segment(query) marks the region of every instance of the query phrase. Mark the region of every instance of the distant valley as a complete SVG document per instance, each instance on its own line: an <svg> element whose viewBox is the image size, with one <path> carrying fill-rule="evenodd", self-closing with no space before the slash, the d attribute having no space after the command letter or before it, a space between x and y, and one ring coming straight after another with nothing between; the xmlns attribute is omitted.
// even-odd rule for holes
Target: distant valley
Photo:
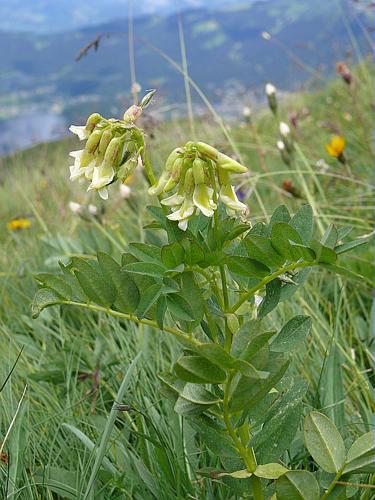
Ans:
<svg viewBox="0 0 375 500"><path fill-rule="evenodd" d="M182 16L187 50L189 74L211 101L217 103L230 99L234 101L246 98L250 90L260 95L264 82L271 81L284 90L293 90L305 85L319 85L320 78L333 73L335 62L351 55L353 62L369 52L368 29L370 25L369 8L360 10L351 2L316 0L307 1L291 0L269 0L265 1L234 3L214 9L199 8L185 10ZM113 115L120 114L130 99L130 82L126 18L91 27L61 33L47 34L0 32L0 44L2 55L0 62L0 119L3 123L0 144L0 153L13 148L12 140L13 132L6 131L5 121L36 113L40 118L45 116L54 135L64 123L81 120L93 110ZM137 80L143 89L158 88L159 106L185 102L183 76L160 55L160 51L181 64L178 29L178 19L175 13L170 15L146 15L135 19L134 24ZM79 51L99 34L108 32L125 34L104 39L96 53L93 49L78 63L75 58ZM356 38L358 46L353 52L350 37ZM271 40L266 40L260 35L265 31L271 34ZM51 127L51 116L56 116L56 124ZM197 94L193 92L194 102L200 102Z"/></svg>

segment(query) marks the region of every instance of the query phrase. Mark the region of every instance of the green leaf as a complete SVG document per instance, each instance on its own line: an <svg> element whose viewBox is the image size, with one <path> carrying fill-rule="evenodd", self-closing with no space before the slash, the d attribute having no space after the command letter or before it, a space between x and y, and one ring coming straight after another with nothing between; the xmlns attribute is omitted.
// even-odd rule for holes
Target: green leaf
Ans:
<svg viewBox="0 0 375 500"><path fill-rule="evenodd" d="M128 264L124 267L124 270L131 273L149 276L156 277L162 277L167 269L158 264L147 262L136 262Z"/></svg>
<svg viewBox="0 0 375 500"><path fill-rule="evenodd" d="M335 252L331 249L323 245L319 242L317 240L313 240L310 244L316 255L316 261L323 263L332 264L337 261L337 256Z"/></svg>
<svg viewBox="0 0 375 500"><path fill-rule="evenodd" d="M314 251L310 248L304 245L299 244L292 242L291 243L291 247L290 251L291 251L292 260L297 261L302 258L304 260L309 261L313 261L316 259L316 255Z"/></svg>
<svg viewBox="0 0 375 500"><path fill-rule="evenodd" d="M266 285L266 294L261 303L258 312L258 318L264 318L268 314L274 309L276 308L280 300L281 296L281 290L282 284L279 279L275 279Z"/></svg>
<svg viewBox="0 0 375 500"><path fill-rule="evenodd" d="M99 265L104 276L111 281L117 292L116 296L115 305L116 308L123 312L130 313L134 312L139 304L140 296L139 291L137 286L129 274L125 272L117 262L109 255L103 252L99 252L97 256Z"/></svg>
<svg viewBox="0 0 375 500"><path fill-rule="evenodd" d="M163 247L161 251L161 258L163 263L167 268L171 269L175 268L184 262L184 255L185 253L183 247L177 242L175 242L170 244Z"/></svg>
<svg viewBox="0 0 375 500"><path fill-rule="evenodd" d="M261 372L257 370L248 362L241 359L237 359L232 356L228 353L220 346L211 342L210 344L200 344L197 350L199 354L207 359L217 366L227 369L237 369L246 376L256 379L267 378L268 373Z"/></svg>
<svg viewBox="0 0 375 500"><path fill-rule="evenodd" d="M179 415L186 416L197 415L203 412L206 408L201 405L199 405L191 402L179 396L176 402L174 407L174 411Z"/></svg>
<svg viewBox="0 0 375 500"><path fill-rule="evenodd" d="M72 500L76 500L79 493L76 488L77 484L79 484L79 480L76 472L69 471L63 468L46 466L35 470L35 482L40 484L46 487L58 495L58 498Z"/></svg>
<svg viewBox="0 0 375 500"><path fill-rule="evenodd" d="M133 242L129 244L129 252L140 260L146 262L157 263L161 261L161 249L157 246L144 243L137 242Z"/></svg>
<svg viewBox="0 0 375 500"><path fill-rule="evenodd" d="M271 235L271 232L274 225L281 222L286 223L290 222L290 215L288 210L286 206L284 205L280 205L282 206L277 207L273 213L270 220L269 227L269 235Z"/></svg>
<svg viewBox="0 0 375 500"><path fill-rule="evenodd" d="M156 321L159 327L159 328L163 329L164 323L164 319L167 308L166 296L160 296L157 301L156 308Z"/></svg>
<svg viewBox="0 0 375 500"><path fill-rule="evenodd" d="M306 393L307 389L307 385L304 381L291 378L285 378L277 384L278 391L274 400L270 406L266 414L262 419L264 423L262 428L262 432L257 433L251 441L250 445L254 448L256 455L261 462L272 462L280 459L282 455L291 445L299 428L302 414L302 400Z"/></svg>
<svg viewBox="0 0 375 500"><path fill-rule="evenodd" d="M348 452L347 459L348 463L343 473L354 472L375 473L375 431L370 431L360 437L353 443Z"/></svg>
<svg viewBox="0 0 375 500"><path fill-rule="evenodd" d="M330 224L326 230L322 238L321 243L325 246L331 249L332 249L336 246L338 239L338 233L336 227L332 224Z"/></svg>
<svg viewBox="0 0 375 500"><path fill-rule="evenodd" d="M278 352L287 352L293 349L301 342L305 341L310 332L312 324L312 319L308 316L298 315L293 318L284 326L271 344L271 350Z"/></svg>
<svg viewBox="0 0 375 500"><path fill-rule="evenodd" d="M264 380L255 380L249 377L241 376L234 390L230 399L230 408L231 412L236 412L244 409L249 410L257 405L282 378L290 362L286 361L282 358L273 363L272 370L268 378Z"/></svg>
<svg viewBox="0 0 375 500"><path fill-rule="evenodd" d="M190 305L184 298L177 294L171 294L167 296L167 308L171 313L177 320L190 321L195 321L195 316L194 311Z"/></svg>
<svg viewBox="0 0 375 500"><path fill-rule="evenodd" d="M299 470L301 471L290 471L280 477L276 482L276 490L277 500L319 500L320 494L320 490L319 485L313 474L307 471Z"/></svg>
<svg viewBox="0 0 375 500"><path fill-rule="evenodd" d="M188 382L200 384L203 383L223 383L226 379L226 373L220 368L201 356L194 355L192 356L184 356L179 359L174 366L174 370L177 376L183 380Z"/></svg>
<svg viewBox="0 0 375 500"><path fill-rule="evenodd" d="M270 269L262 263L252 259L245 257L235 255L227 257L226 262L229 269L232 273L241 275L242 276L251 277L262 278L269 274Z"/></svg>
<svg viewBox="0 0 375 500"><path fill-rule="evenodd" d="M309 245L311 239L313 234L313 215L312 208L308 205L302 205L301 207L292 218L289 223L294 229L296 229L300 236L304 245Z"/></svg>
<svg viewBox="0 0 375 500"><path fill-rule="evenodd" d="M36 293L33 300L32 307L32 316L34 319L37 318L44 308L61 303L62 299L60 295L57 294L54 290L47 288L40 288Z"/></svg>
<svg viewBox="0 0 375 500"><path fill-rule="evenodd" d="M52 274L46 273L40 273L33 276L37 281L51 289L52 289L59 295L66 300L70 300L72 295L72 289L70 285L63 279L63 277Z"/></svg>
<svg viewBox="0 0 375 500"><path fill-rule="evenodd" d="M109 307L114 303L116 296L116 291L111 282L105 279L101 273L91 264L81 258L74 257L72 260L72 264L74 272L84 292L90 300L105 307Z"/></svg>
<svg viewBox="0 0 375 500"><path fill-rule="evenodd" d="M221 402L221 400L211 392L206 389L199 384L187 383L184 387L180 394L180 396L186 400L196 404L201 405L208 407Z"/></svg>
<svg viewBox="0 0 375 500"><path fill-rule="evenodd" d="M136 311L136 315L140 318L144 317L153 305L159 298L161 294L162 290L162 285L157 283L152 285L142 294L141 293L141 298Z"/></svg>
<svg viewBox="0 0 375 500"><path fill-rule="evenodd" d="M262 465L258 465L254 473L257 477L273 480L271 479L277 479L288 471L289 470L280 464L276 463L269 463Z"/></svg>
<svg viewBox="0 0 375 500"><path fill-rule="evenodd" d="M341 436L333 422L323 414L313 410L305 419L304 428L304 434L306 447L313 458L318 465L327 472L336 473L340 470L344 463L346 456L345 446Z"/></svg>
<svg viewBox="0 0 375 500"><path fill-rule="evenodd" d="M271 268L280 267L283 265L285 259L278 253L274 249L271 244L271 240L263 236L257 235L252 235L249 233L244 240L245 242L248 253L248 256L252 259L260 262Z"/></svg>
<svg viewBox="0 0 375 500"><path fill-rule="evenodd" d="M280 222L275 224L272 229L271 236L271 242L274 249L281 255L286 259L292 260L291 249L291 242L301 245L302 244L302 240L298 232L290 225L284 222Z"/></svg>
<svg viewBox="0 0 375 500"><path fill-rule="evenodd" d="M345 253L357 247L361 246L365 244L370 240L366 239L358 239L342 244L341 244L335 247L334 250L338 255Z"/></svg>
<svg viewBox="0 0 375 500"><path fill-rule="evenodd" d="M204 251L200 244L194 240L185 239L181 241L181 246L183 247L185 254L185 264L192 266L198 264L204 261L205 255Z"/></svg>
<svg viewBox="0 0 375 500"><path fill-rule="evenodd" d="M239 470L232 472L221 472L214 474L214 478L227 477L225 476L231 477L235 479L244 479L248 478L252 476L252 473L245 469L241 469L243 470ZM212 473L211 476L209 477L212 477Z"/></svg>
<svg viewBox="0 0 375 500"><path fill-rule="evenodd" d="M179 277L179 281L181 290L179 295L188 302L192 309L194 314L195 322L192 326L194 327L200 323L203 317L204 313L204 301L201 290L197 284L195 280L193 272L183 272Z"/></svg>

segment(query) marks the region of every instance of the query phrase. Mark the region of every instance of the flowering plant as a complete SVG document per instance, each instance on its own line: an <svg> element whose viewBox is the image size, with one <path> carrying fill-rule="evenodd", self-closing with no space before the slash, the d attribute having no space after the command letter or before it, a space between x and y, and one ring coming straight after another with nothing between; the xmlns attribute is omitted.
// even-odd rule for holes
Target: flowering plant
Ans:
<svg viewBox="0 0 375 500"><path fill-rule="evenodd" d="M181 354L169 373L158 374L163 394L173 401L176 413L189 419L204 444L218 457L219 467L196 471L203 477L227 483L235 495L260 499L273 497L282 500L326 498L339 488L338 481L355 473L373 471L374 446L369 434L360 438L347 451L341 437L333 423L324 414L313 411L306 416L304 427L305 445L316 465L328 474L329 482L308 471L291 471L280 462L298 429L302 415L302 400L307 389L306 383L288 372L294 350L302 348L311 331L312 319L301 314L290 319L278 332L263 326L266 317L282 302L293 300L293 295L304 283L313 269L320 267L331 272L358 278L355 274L337 264L339 256L365 241L344 242L347 230L330 226L320 239L316 239L312 207L304 204L292 217L285 206L278 206L267 223L251 224L245 204L238 200L232 177L247 172L245 167L208 144L193 141L175 149L169 156L158 181L155 176L147 153L144 134L134 123L152 96L148 95L139 106L133 107L125 113L124 120L107 120L98 115L91 115L85 127L71 129L87 141L84 150L74 153L75 163L71 169L71 178L86 177L91 181L89 189L97 190L102 197L107 198L109 185L118 180L123 183L131 174L140 157L150 184L149 195L158 197L160 206L149 206L151 220L142 243L130 243L119 262L107 253L99 252L95 262L74 256L68 264L60 263L62 273L35 275L39 286L33 305L34 318L48 306L77 307L144 325L174 337L181 345ZM284 123L279 129L288 145L289 128ZM148 240L147 231L158 231L160 238Z"/></svg>

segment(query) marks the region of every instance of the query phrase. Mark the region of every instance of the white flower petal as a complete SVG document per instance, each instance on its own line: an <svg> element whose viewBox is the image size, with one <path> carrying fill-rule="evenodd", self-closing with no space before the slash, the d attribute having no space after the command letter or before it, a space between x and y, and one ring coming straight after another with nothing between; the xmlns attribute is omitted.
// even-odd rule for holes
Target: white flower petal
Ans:
<svg viewBox="0 0 375 500"><path fill-rule="evenodd" d="M74 213L80 213L82 209L82 205L76 202L72 201L71 200L68 204L70 210Z"/></svg>
<svg viewBox="0 0 375 500"><path fill-rule="evenodd" d="M189 219L187 218L185 219L184 219L180 221L179 220L178 226L182 231L186 231L188 226L188 221Z"/></svg>
<svg viewBox="0 0 375 500"><path fill-rule="evenodd" d="M166 206L178 206L182 204L184 200L184 196L178 195L180 194L175 193L175 194L162 200L161 203L162 204Z"/></svg>
<svg viewBox="0 0 375 500"><path fill-rule="evenodd" d="M95 166L93 170L92 181L88 189L89 190L96 189L94 190L99 190L107 185L112 182L115 174L114 170L112 166L108 166L104 164L99 165L101 166Z"/></svg>
<svg viewBox="0 0 375 500"><path fill-rule="evenodd" d="M208 217L212 217L215 209L217 208L216 204L212 201L213 190L204 184L199 184L195 186L193 194L193 201L195 206L200 209L203 214Z"/></svg>
<svg viewBox="0 0 375 500"><path fill-rule="evenodd" d="M90 133L86 128L85 126L79 126L71 125L69 128L70 131L78 136L80 140L84 140L88 138L90 134Z"/></svg>
<svg viewBox="0 0 375 500"><path fill-rule="evenodd" d="M98 192L100 196L103 200L108 200L109 195L108 194L108 189L105 187L104 187L100 189L99 188Z"/></svg>
<svg viewBox="0 0 375 500"><path fill-rule="evenodd" d="M229 185L223 185L220 190L220 198L223 203L230 209L235 211L239 211L243 212L243 211L247 210L247 205L246 205L239 201L236 194L233 186Z"/></svg>

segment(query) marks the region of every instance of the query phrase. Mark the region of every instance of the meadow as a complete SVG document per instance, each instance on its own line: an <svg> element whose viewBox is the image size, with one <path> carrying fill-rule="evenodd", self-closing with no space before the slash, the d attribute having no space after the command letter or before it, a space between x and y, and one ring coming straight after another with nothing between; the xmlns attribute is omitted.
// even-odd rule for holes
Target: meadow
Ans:
<svg viewBox="0 0 375 500"><path fill-rule="evenodd" d="M69 181L68 154L79 145L74 138L42 145L2 158L0 168L0 357L0 497L18 499L88 498L105 499L185 498L214 499L252 498L249 479L211 476L206 471L223 470L218 440L203 441L195 424L174 411L174 404L164 396L165 389L157 374L169 371L183 351L177 342L147 325L67 306L47 308L34 320L30 309L37 286L33 274L58 271L58 264L79 256L92 261L98 251L104 251L117 259L131 241L158 244L158 235L149 228L151 219L144 172L138 168L127 185L130 193L112 185L108 202ZM274 209L283 203L293 215L305 202L311 205L316 221L315 231L321 236L330 224L351 230L350 236L366 242L340 258L340 266L352 271L346 275L335 275L323 268L315 271L290 300L286 300L266 318L267 330L278 330L293 315L309 315L312 319L312 330L305 343L293 352L288 374L304 380L308 388L302 399L303 416L315 408L333 420L348 448L356 438L373 429L373 334L371 330L372 282L374 274L372 233L374 200L373 97L374 71L368 60L351 69L351 86L338 76L316 90L281 97L277 117L266 107L252 116L242 115L228 125L208 109L205 118L145 124L149 153L156 171L161 171L165 159L172 149L195 137L234 157L250 171L238 180L242 200L249 205L251 223L268 222ZM285 445L281 461L287 468L316 472L314 461L303 445L302 421ZM361 472L335 486L328 498L373 499L374 475ZM292 161L284 160L277 147L280 120L289 123L295 146ZM327 153L326 147L333 135L345 138L345 163ZM322 488L328 488L333 476L321 470L316 474ZM272 447L280 438L278 428L260 447ZM103 453L100 444L104 432L108 433L108 448ZM87 489L95 468L95 488ZM111 409L114 401L121 405L115 415ZM266 497L271 498L275 490L267 488ZM293 410L286 418L293 422Z"/></svg>

